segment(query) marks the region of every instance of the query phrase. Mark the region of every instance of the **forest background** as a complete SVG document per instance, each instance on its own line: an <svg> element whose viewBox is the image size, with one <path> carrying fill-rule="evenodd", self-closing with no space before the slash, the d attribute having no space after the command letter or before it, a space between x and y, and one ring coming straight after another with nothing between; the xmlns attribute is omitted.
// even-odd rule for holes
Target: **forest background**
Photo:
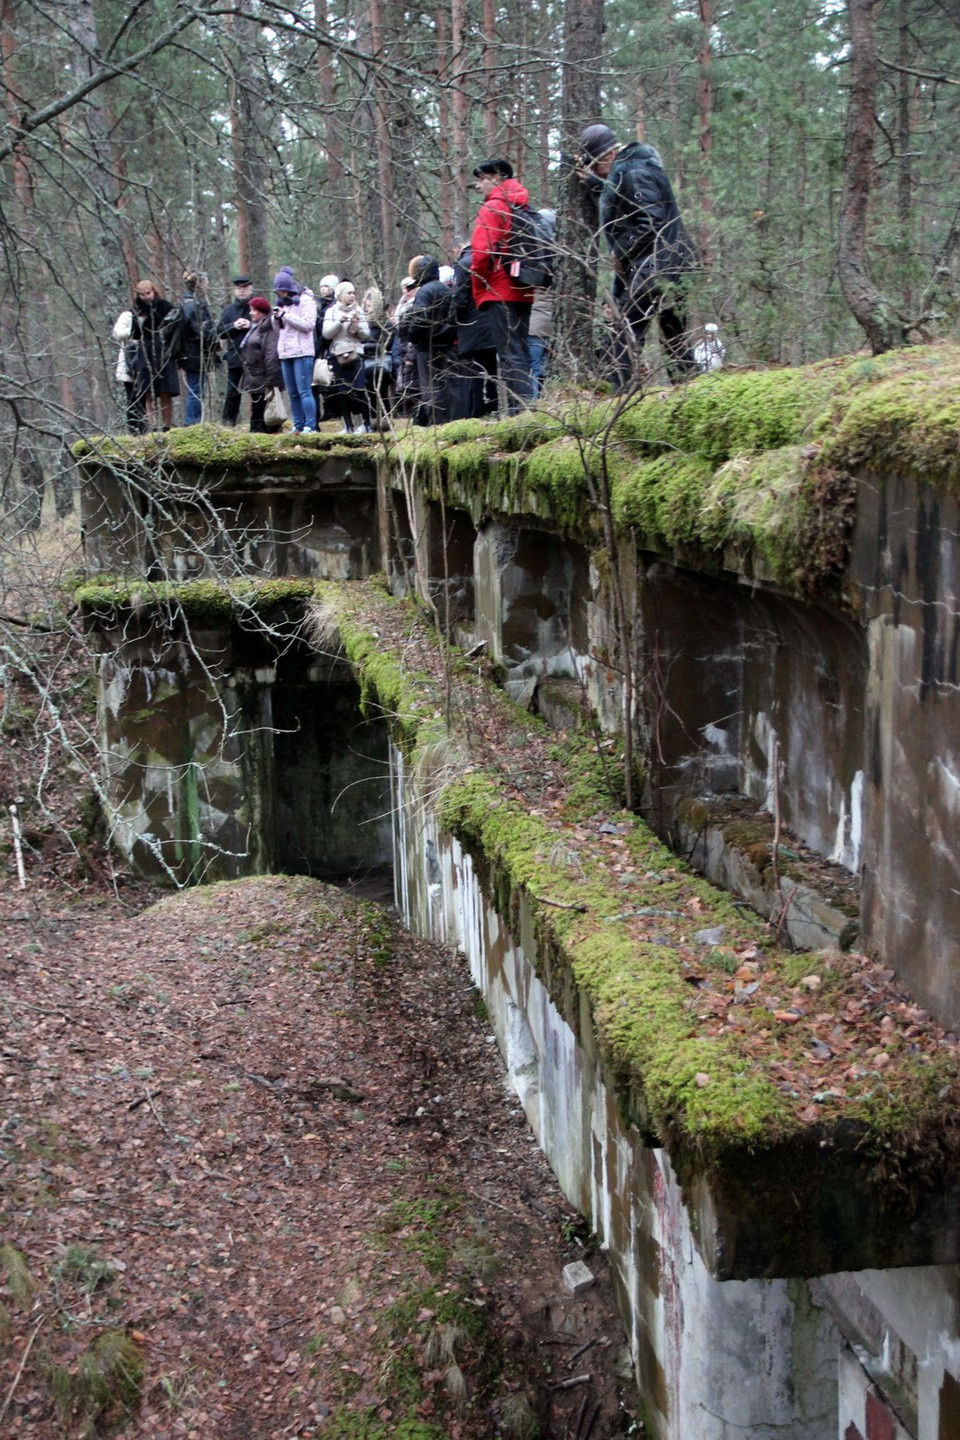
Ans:
<svg viewBox="0 0 960 1440"><path fill-rule="evenodd" d="M306 284L331 271L382 288L390 303L410 256L426 249L446 259L477 211L471 169L486 155L507 155L537 203L559 210L561 244L570 255L559 280L560 359L590 360L594 338L581 319L604 275L570 162L581 127L601 117L619 136L657 144L705 263L695 282L692 319L720 322L730 361L753 365L802 363L870 343L872 347L955 334L954 261L959 230L960 8L951 0L697 0L532 0L518 7L491 0L448 0L413 8L399 0L233 0L123 0L0 0L0 30L5 126L0 152L0 452L5 500L39 485L78 434L118 427L120 410L111 327L140 275L177 297L184 268L205 269L215 309L231 298L230 276L245 270L267 294L277 266L290 263Z"/></svg>

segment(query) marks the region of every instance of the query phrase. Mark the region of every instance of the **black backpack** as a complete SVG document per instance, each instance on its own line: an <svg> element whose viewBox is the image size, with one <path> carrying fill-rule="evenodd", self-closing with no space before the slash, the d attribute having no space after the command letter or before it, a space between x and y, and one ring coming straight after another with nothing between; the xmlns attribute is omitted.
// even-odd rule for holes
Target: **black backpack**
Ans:
<svg viewBox="0 0 960 1440"><path fill-rule="evenodd" d="M418 347L451 345L456 338L456 321L452 288L436 279L421 286L412 304L404 314L401 327L401 335L407 335Z"/></svg>
<svg viewBox="0 0 960 1440"><path fill-rule="evenodd" d="M160 322L158 329L162 354L164 363L180 361L184 357L186 338L186 321L181 304L174 304Z"/></svg>
<svg viewBox="0 0 960 1440"><path fill-rule="evenodd" d="M520 205L510 202L510 228L508 234L504 263L511 277L524 287L548 288L553 284L556 249L554 227L547 218L527 204Z"/></svg>

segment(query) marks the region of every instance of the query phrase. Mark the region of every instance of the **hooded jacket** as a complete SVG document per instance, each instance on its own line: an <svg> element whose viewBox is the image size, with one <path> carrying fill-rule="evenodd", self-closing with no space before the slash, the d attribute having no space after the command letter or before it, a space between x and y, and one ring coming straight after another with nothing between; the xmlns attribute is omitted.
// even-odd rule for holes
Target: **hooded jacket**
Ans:
<svg viewBox="0 0 960 1440"><path fill-rule="evenodd" d="M209 307L204 297L188 290L181 299L182 321L182 350L178 363L186 373L209 371L219 358L215 332Z"/></svg>
<svg viewBox="0 0 960 1440"><path fill-rule="evenodd" d="M314 336L317 314L316 304L312 291L298 288L298 293L295 300L283 305L277 322L279 331L278 354L281 360L315 356L315 341Z"/></svg>
<svg viewBox="0 0 960 1440"><path fill-rule="evenodd" d="M457 339L452 289L439 278L439 263L434 256L425 255L412 275L418 284L412 303L405 309L400 321L400 338L412 341L419 351L449 349Z"/></svg>
<svg viewBox="0 0 960 1440"><path fill-rule="evenodd" d="M650 145L634 142L619 151L599 196L599 215L600 227L615 258L648 274L678 274L690 269L696 262L695 248L681 220L673 191L657 151Z"/></svg>
<svg viewBox="0 0 960 1440"><path fill-rule="evenodd" d="M511 221L511 205L525 205L529 203L529 192L515 178L501 180L490 192L479 209L471 239L472 263L472 283L474 299L479 306L495 301L533 303L534 289L519 285L509 274L506 255Z"/></svg>
<svg viewBox="0 0 960 1440"><path fill-rule="evenodd" d="M226 342L225 357L227 368L240 369L243 365L243 357L241 353L241 345L249 329L235 330L236 321L241 318L256 324L255 319L252 315L249 300L234 300L226 305L222 310L217 328L217 337Z"/></svg>

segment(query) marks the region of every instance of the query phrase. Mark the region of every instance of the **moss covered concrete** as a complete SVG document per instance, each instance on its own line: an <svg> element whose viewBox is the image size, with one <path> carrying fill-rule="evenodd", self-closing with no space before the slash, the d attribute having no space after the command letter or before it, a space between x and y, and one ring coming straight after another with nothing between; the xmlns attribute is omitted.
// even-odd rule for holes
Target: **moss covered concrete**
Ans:
<svg viewBox="0 0 960 1440"><path fill-rule="evenodd" d="M718 1028L694 1003L697 975L723 985L755 946L775 985L788 989L814 970L823 978L816 1004L828 1012L848 996L860 961L780 953L771 930L675 858L636 817L615 810L598 756L590 757L593 779L585 771L585 746L575 739L551 751L564 780L564 804L540 815L512 794L509 755L502 771L462 764L452 769L437 801L439 821L473 856L486 891L502 915L517 920L521 903L534 916L540 975L568 1014L570 988L586 1004L601 1055L627 1118L669 1149L682 1176L710 1173L735 1177L744 1156L780 1156L774 1188L786 1183L791 1146L837 1152L867 1186L957 1163L955 1139L945 1119L944 1094L960 1092L960 1075L955 1046L936 1055L895 1052L883 1073L866 1061L844 1096L824 1095L811 1121L808 1098L778 1083L780 1063L797 1055L795 1032L760 1006L735 1011L736 1025ZM338 612L346 649L366 691L392 713L426 719L425 729L405 723L405 743L435 745L444 714L435 674L410 674L385 638L395 627L376 623L381 601L372 589L326 587L326 602ZM628 892L601 850L586 843L591 826L612 813L627 838L632 881ZM718 927L724 932L722 945L696 944L693 934ZM655 936L642 934L649 917L655 917ZM495 691L489 704L502 708L505 699Z"/></svg>
<svg viewBox="0 0 960 1440"><path fill-rule="evenodd" d="M410 754L418 748L422 751L447 739L448 731L444 719L444 704L427 675L411 667L402 656L383 643L383 636L363 621L370 587L345 587L327 582L316 586L316 600L324 615L324 626L335 622L337 639L359 682L361 691L361 708L365 714L374 704L390 718L394 736ZM407 603L392 599L383 590L379 594L380 602L401 618L401 624L415 623L413 613Z"/></svg>
<svg viewBox="0 0 960 1440"><path fill-rule="evenodd" d="M539 518L564 533L595 539L600 533L598 505L607 489L616 526L635 535L644 548L725 552L736 568L751 568L802 596L832 587L842 571L855 510L856 474L865 468L908 474L936 485L960 486L960 347L941 345L910 348L878 357L843 357L800 368L749 372L721 370L674 389L641 397L563 403L498 421L474 420L374 437L255 435L214 426L196 426L143 437L92 437L73 446L80 464L147 467L166 464L216 488L229 479L283 476L308 482L321 462L350 460L387 461L397 487L412 474L418 490L469 512L476 524L486 515Z"/></svg>
<svg viewBox="0 0 960 1440"><path fill-rule="evenodd" d="M368 437L327 434L294 435L291 431L276 435L258 434L206 424L135 436L92 436L74 443L72 454L84 469L105 465L120 472L154 470L159 466L196 475L200 483L213 487L222 484L225 475L249 478L282 473L286 478L308 480L316 474L318 463L333 460L356 460L361 456L373 464L372 442Z"/></svg>
<svg viewBox="0 0 960 1440"><path fill-rule="evenodd" d="M910 474L935 485L960 486L960 449L955 442L960 418L960 348L942 345L900 350L881 357L843 357L800 368L751 372L718 371L671 390L632 399L571 403L498 422L468 421L406 436L391 453L416 473L417 486L471 512L476 523L484 515L541 517L564 533L598 534L597 505L606 484L617 529L634 533L642 547L726 552L738 567L749 566L804 597L834 585L844 566L855 506L857 472L867 468Z"/></svg>
<svg viewBox="0 0 960 1440"><path fill-rule="evenodd" d="M209 579L186 582L165 581L151 582L112 577L99 577L96 581L85 583L74 592L74 599L85 619L103 624L112 622L118 614L132 612L149 614L157 618L178 614L196 623L222 623L251 612L262 615L279 607L292 604L301 607L317 595L317 582L304 579L271 578L262 580L237 579L227 583Z"/></svg>

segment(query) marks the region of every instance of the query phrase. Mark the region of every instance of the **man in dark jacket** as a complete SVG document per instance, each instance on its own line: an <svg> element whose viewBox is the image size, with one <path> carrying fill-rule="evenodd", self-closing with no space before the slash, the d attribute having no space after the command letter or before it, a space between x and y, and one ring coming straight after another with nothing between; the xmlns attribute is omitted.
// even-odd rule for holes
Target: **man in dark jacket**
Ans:
<svg viewBox="0 0 960 1440"><path fill-rule="evenodd" d="M201 272L185 272L183 277L184 293L181 303L182 317L182 346L179 363L184 375L186 388L184 426L200 423L202 419L207 377L217 358L216 336L206 296L207 276Z"/></svg>
<svg viewBox="0 0 960 1440"><path fill-rule="evenodd" d="M439 279L439 263L433 255L417 256L411 267L411 273L417 287L413 302L403 313L399 322L400 337L413 343L416 355L418 384L420 391L420 406L413 423L427 425L444 423L451 418L449 411L448 378L457 335L451 287Z"/></svg>
<svg viewBox="0 0 960 1440"><path fill-rule="evenodd" d="M250 303L252 284L249 276L240 275L233 278L234 299L223 308L217 328L217 338L226 342L224 357L227 379L222 416L223 424L236 425L240 412L243 369L243 362L240 346L252 323Z"/></svg>
<svg viewBox="0 0 960 1440"><path fill-rule="evenodd" d="M674 381L696 372L697 367L688 343L684 289L685 278L696 262L695 248L681 220L672 188L655 148L635 141L622 148L611 130L601 123L586 127L581 137L581 178L598 197L599 226L613 257L615 276L612 292L614 304L628 327L626 338L631 356L630 373L621 375L621 389L637 381L640 351L650 322L656 315L667 356L667 369Z"/></svg>
<svg viewBox="0 0 960 1440"><path fill-rule="evenodd" d="M498 404L496 332L490 321L490 306L478 307L474 299L472 285L472 246L462 242L454 267L453 300L457 329L457 346L455 362L448 384L450 419L477 418L496 412Z"/></svg>
<svg viewBox="0 0 960 1440"><path fill-rule="evenodd" d="M514 178L512 165L504 158L485 160L474 169L478 190L483 199L475 221L471 240L474 299L495 334L501 379L506 391L508 413L513 414L530 404L534 391L529 343L530 312L534 297L533 288L521 285L513 273L509 253L512 207L529 204L529 192Z"/></svg>

